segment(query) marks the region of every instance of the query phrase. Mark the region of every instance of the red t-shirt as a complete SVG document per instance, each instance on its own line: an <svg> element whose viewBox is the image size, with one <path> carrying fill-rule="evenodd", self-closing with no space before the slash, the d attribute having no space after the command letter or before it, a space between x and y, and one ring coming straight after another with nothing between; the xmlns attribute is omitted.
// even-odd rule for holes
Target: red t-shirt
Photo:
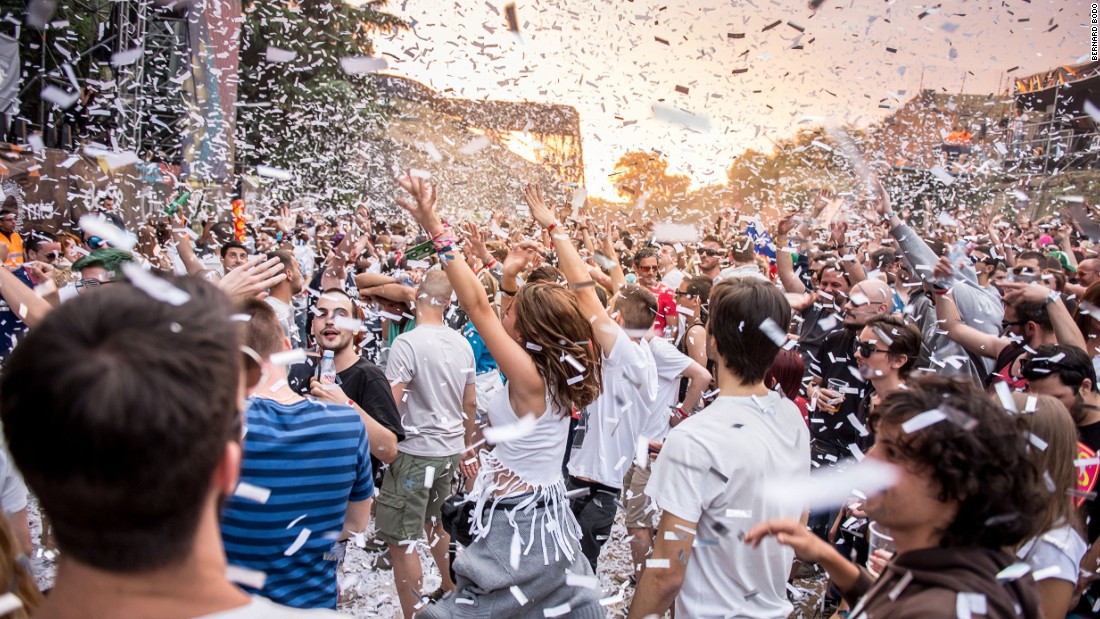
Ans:
<svg viewBox="0 0 1100 619"><path fill-rule="evenodd" d="M654 286L648 289L657 297L658 310L654 322L654 328L658 336L663 336L666 325L666 315L675 315L677 311L677 305L675 301L675 292L668 286L658 281Z"/></svg>

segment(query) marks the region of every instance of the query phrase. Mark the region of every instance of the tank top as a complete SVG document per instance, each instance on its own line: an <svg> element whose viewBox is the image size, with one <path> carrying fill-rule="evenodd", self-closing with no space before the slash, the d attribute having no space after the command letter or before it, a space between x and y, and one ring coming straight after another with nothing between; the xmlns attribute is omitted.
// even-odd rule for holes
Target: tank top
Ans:
<svg viewBox="0 0 1100 619"><path fill-rule="evenodd" d="M489 427L499 430L515 427L519 432L504 432L512 437L497 444L490 450L480 452L480 470L468 499L475 501L471 530L476 540L489 534L493 513L501 499L513 496L526 496L517 506L510 508L520 510L537 509L533 529L544 532L523 542L526 553L539 537L542 541L542 553L546 556L552 549L555 554L561 551L572 560L580 537L580 528L569 506L561 465L565 452L569 429L570 415L566 414L547 395L545 412L533 423L516 415L509 398L510 388L510 383L494 395L488 406ZM514 493L500 494L502 480L510 485L513 478L531 487ZM548 532L552 544L547 543Z"/></svg>

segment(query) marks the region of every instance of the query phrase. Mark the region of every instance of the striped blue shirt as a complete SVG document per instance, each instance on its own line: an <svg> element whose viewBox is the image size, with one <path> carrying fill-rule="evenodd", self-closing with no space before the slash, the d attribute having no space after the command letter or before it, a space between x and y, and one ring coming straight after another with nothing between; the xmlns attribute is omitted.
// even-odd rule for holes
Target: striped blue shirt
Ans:
<svg viewBox="0 0 1100 619"><path fill-rule="evenodd" d="M227 501L222 517L221 529L229 564L266 573L263 590L245 589L284 605L299 608L335 608L337 604L336 562L330 553L343 528L348 501L364 501L374 494L366 426L353 408L308 399L288 406L268 399L254 398L248 403L240 482L263 490L238 493ZM271 493L262 504L253 498L267 491Z"/></svg>

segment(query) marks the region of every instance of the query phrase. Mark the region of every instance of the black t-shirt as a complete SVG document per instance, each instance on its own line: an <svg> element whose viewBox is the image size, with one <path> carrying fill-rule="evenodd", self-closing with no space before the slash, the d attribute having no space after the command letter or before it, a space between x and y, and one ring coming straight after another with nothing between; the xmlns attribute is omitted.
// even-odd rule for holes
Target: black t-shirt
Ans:
<svg viewBox="0 0 1100 619"><path fill-rule="evenodd" d="M1088 539L1090 546L1100 535L1100 496L1098 498L1086 501L1085 508L1088 520L1088 525L1087 529ZM1086 426L1082 426L1078 428L1080 440L1081 442L1096 452L1100 452L1100 421Z"/></svg>
<svg viewBox="0 0 1100 619"><path fill-rule="evenodd" d="M353 365L337 374L339 385L346 395L369 415L373 419L396 435L397 441L402 441L405 437L399 413L392 395L390 384L381 369L369 361L361 358ZM311 356L306 362L292 366L288 372L288 385L295 391L304 395L309 395L310 378L315 375L316 360ZM384 465L372 456L372 467L379 479Z"/></svg>
<svg viewBox="0 0 1100 619"><path fill-rule="evenodd" d="M842 327L831 331L822 342L820 364L821 388L829 388L830 379L842 381L848 385L841 390L845 398L836 414L821 410L820 406L809 414L809 425L812 441L814 459L826 466L835 464L836 460L825 457L825 453L839 459L855 457L849 445L860 446L865 439L855 424L849 419L849 415L859 416L861 402L868 393L870 384L859 376L854 354L856 338L855 333ZM867 419L858 420L866 428Z"/></svg>
<svg viewBox="0 0 1100 619"><path fill-rule="evenodd" d="M826 307L821 301L811 305L800 312L801 319L798 330L799 336L799 350L807 367L812 373L817 374L821 371L823 361L822 348L825 339L841 322L831 307Z"/></svg>

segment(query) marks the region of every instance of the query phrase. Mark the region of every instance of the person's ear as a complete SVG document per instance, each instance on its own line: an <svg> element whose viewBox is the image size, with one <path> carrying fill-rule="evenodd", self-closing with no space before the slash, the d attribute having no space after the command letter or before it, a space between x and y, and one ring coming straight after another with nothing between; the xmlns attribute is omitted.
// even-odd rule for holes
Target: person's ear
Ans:
<svg viewBox="0 0 1100 619"><path fill-rule="evenodd" d="M904 354L888 354L890 369L899 370L909 361L909 356Z"/></svg>
<svg viewBox="0 0 1100 619"><path fill-rule="evenodd" d="M1081 383L1079 389L1079 393L1092 393L1093 389L1093 380L1086 378Z"/></svg>
<svg viewBox="0 0 1100 619"><path fill-rule="evenodd" d="M239 480L240 468L242 457L242 448L240 443L231 440L226 442L224 451L213 473L212 485L219 494L226 497L232 496L236 490Z"/></svg>

